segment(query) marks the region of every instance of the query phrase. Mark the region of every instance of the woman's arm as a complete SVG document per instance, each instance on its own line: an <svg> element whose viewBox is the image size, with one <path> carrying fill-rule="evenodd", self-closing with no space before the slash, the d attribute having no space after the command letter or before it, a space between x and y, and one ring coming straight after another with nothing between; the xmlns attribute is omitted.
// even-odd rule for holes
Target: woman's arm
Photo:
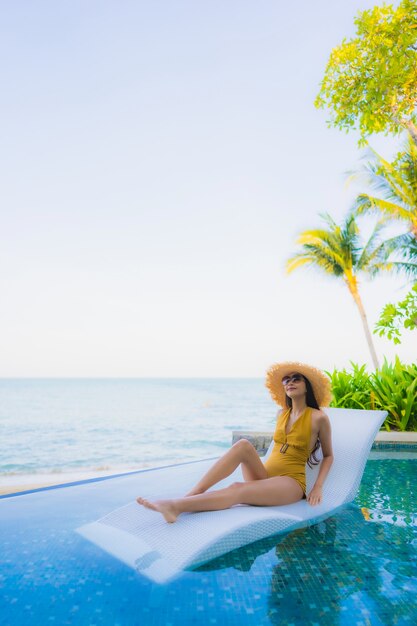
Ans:
<svg viewBox="0 0 417 626"><path fill-rule="evenodd" d="M322 487L332 464L334 459L333 455L331 435L331 427L329 417L324 413L320 414L319 431L318 435L321 443L323 458L321 462L318 475L314 485L307 497L307 501L312 505L319 504L322 499Z"/></svg>

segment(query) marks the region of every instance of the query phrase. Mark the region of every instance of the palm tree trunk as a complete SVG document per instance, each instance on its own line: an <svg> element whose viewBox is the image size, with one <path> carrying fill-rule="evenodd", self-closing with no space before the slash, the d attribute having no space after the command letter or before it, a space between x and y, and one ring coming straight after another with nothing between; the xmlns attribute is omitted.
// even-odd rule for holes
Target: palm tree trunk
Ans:
<svg viewBox="0 0 417 626"><path fill-rule="evenodd" d="M359 311L364 329L365 334L372 359L375 369L379 369L379 364L375 349L372 338L369 328L365 311L358 290L356 286L352 288L352 286L348 285Z"/></svg>

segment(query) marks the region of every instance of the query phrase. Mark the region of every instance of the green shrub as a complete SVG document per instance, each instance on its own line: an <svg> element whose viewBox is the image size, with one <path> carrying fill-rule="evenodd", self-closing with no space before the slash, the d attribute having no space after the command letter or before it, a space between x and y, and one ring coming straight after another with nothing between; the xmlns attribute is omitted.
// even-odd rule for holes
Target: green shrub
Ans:
<svg viewBox="0 0 417 626"><path fill-rule="evenodd" d="M326 373L331 379L333 398L330 406L343 408L376 409L388 410L388 415L382 427L387 430L410 431L417 430L417 365L404 365L397 356L393 365L384 360L383 366L373 373L367 373L365 365L360 366L350 361L353 372L348 372L344 369Z"/></svg>
<svg viewBox="0 0 417 626"><path fill-rule="evenodd" d="M360 366L352 362L351 363L353 370L352 374L345 369L341 370L334 370L333 373L326 372L331 380L333 399L330 406L342 408L347 407L361 409L372 409L369 382L369 375L366 371L366 365Z"/></svg>
<svg viewBox="0 0 417 626"><path fill-rule="evenodd" d="M387 430L393 429L402 431L409 430L417 430L417 365L403 365L397 356L393 365L384 360L382 367L371 378L370 382L372 390L375 394L375 400L376 408L386 409L389 414L384 424Z"/></svg>

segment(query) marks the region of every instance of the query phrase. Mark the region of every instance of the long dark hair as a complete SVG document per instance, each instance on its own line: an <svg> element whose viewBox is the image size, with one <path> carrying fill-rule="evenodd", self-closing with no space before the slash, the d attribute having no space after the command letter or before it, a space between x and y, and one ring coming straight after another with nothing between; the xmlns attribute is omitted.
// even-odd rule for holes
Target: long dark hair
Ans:
<svg viewBox="0 0 417 626"><path fill-rule="evenodd" d="M306 402L307 406L312 408L319 409L319 406L315 397L313 389L311 384L309 380L303 375L302 376L305 382L307 391L306 396ZM320 439L317 438L315 445L311 452L307 462L310 468L315 465L319 464L320 460L318 460L315 453L317 452L321 445ZM292 408L292 400L287 394L285 398L286 402L287 408Z"/></svg>

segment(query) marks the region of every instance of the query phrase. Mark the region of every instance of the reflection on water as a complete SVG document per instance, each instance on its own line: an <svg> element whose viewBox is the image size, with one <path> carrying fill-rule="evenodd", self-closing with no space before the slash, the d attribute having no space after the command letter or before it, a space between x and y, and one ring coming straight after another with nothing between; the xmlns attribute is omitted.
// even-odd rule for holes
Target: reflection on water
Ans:
<svg viewBox="0 0 417 626"><path fill-rule="evenodd" d="M416 461L393 461L386 460L368 462L366 476L355 502L328 519L312 526L258 541L216 559L201 567L196 571L212 571L228 569L240 570L255 578L261 570L267 573L269 591L267 595L265 608L270 624L356 624L359 615L364 624L386 624L417 623L417 574L416 473Z"/></svg>

